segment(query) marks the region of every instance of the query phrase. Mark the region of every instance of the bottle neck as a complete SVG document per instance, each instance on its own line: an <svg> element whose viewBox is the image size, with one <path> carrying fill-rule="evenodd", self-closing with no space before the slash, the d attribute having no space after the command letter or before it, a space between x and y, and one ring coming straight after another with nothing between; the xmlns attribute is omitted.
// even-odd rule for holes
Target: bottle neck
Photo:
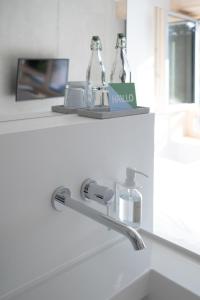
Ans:
<svg viewBox="0 0 200 300"><path fill-rule="evenodd" d="M116 47L116 51L115 58L112 69L111 74L110 81L114 83L120 82L121 83L131 82L131 72L128 61L127 57L126 48L124 47Z"/></svg>
<svg viewBox="0 0 200 300"><path fill-rule="evenodd" d="M96 79L93 77L100 77L98 76L100 75L101 79L101 81L100 79L102 85L105 86L106 84L105 72L105 68L102 60L101 51L99 48L94 48L93 50L92 48L91 54L90 61L87 72L87 76L86 81L90 83L92 81ZM96 74L92 74L94 71ZM99 75L98 74L99 73L100 73Z"/></svg>
<svg viewBox="0 0 200 300"><path fill-rule="evenodd" d="M121 60L127 60L127 55L126 48L125 48L120 47L116 48L116 55L120 56Z"/></svg>
<svg viewBox="0 0 200 300"><path fill-rule="evenodd" d="M92 49L91 54L91 60L96 59L98 62L99 60L99 63L103 65L101 53L101 50L99 49Z"/></svg>

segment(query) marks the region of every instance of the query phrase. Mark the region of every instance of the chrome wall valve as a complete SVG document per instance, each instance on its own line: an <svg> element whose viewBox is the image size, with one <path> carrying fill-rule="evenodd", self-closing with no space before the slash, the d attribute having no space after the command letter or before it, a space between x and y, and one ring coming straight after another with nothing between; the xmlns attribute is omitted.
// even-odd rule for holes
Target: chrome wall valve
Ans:
<svg viewBox="0 0 200 300"><path fill-rule="evenodd" d="M111 200L114 194L114 191L111 189L105 186L98 185L96 181L92 179L86 179L82 184L80 192L80 194L83 200L89 200L87 199L93 200L103 205L105 205L107 206Z"/></svg>
<svg viewBox="0 0 200 300"><path fill-rule="evenodd" d="M62 186L61 186L57 188L56 189L52 195L52 199L51 200L53 208L58 211L61 212L65 209L65 207L67 204L67 199L71 198L71 191L69 189Z"/></svg>

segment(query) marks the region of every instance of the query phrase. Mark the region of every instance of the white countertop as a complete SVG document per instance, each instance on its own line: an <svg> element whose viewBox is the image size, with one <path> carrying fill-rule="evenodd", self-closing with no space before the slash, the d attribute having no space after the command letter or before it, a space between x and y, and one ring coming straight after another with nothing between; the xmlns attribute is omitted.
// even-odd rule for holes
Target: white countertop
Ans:
<svg viewBox="0 0 200 300"><path fill-rule="evenodd" d="M43 129L57 127L67 126L71 126L81 124L87 124L100 122L104 121L109 122L115 122L112 120L117 120L120 118L113 118L101 120L102 119L96 119L84 117L79 116L75 114L63 114L51 112L47 112L45 113L21 114L13 116L0 116L0 135L12 133L23 132ZM148 118L149 114L140 114L138 115L126 116L122 118L136 118L134 119Z"/></svg>
<svg viewBox="0 0 200 300"><path fill-rule="evenodd" d="M143 235L150 243L151 247L151 269L155 270L176 283L192 292L200 297L200 286L199 282L200 274L200 255L194 253L184 248L157 236L153 234L145 232L144 230Z"/></svg>

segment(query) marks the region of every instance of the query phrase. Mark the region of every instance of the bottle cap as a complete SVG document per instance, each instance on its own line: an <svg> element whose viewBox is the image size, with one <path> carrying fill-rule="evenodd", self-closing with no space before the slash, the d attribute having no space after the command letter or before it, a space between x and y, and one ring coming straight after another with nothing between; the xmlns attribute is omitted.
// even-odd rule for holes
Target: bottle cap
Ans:
<svg viewBox="0 0 200 300"><path fill-rule="evenodd" d="M117 36L116 49L119 48L126 48L126 36L122 33L118 33Z"/></svg>
<svg viewBox="0 0 200 300"><path fill-rule="evenodd" d="M99 37L100 36L93 36L91 40L91 45L90 46L91 50L102 50L102 46L101 41Z"/></svg>

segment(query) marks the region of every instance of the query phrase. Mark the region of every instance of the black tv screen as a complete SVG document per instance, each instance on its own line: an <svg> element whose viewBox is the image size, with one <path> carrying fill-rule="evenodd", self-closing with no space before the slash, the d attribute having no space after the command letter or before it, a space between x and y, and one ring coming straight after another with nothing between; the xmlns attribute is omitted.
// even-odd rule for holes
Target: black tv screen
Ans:
<svg viewBox="0 0 200 300"><path fill-rule="evenodd" d="M18 59L17 82L16 101L21 101L28 100L49 98L56 97L60 97L64 96L65 89L68 79L69 59Z"/></svg>

